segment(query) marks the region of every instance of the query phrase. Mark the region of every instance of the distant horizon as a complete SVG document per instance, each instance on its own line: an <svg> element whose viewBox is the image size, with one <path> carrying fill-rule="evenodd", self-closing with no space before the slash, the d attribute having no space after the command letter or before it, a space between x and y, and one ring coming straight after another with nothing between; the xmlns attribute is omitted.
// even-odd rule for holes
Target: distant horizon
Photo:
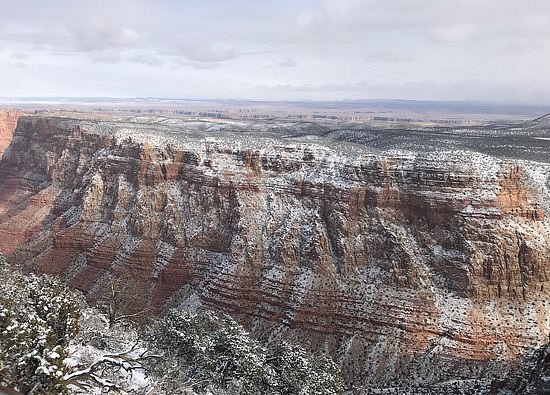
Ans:
<svg viewBox="0 0 550 395"><path fill-rule="evenodd" d="M526 121L535 119L550 113L550 105L476 100L434 100L388 99L381 98L373 99L303 100L266 100L233 98L225 99L221 98L149 97L46 97L30 97L0 97L0 107L8 109L61 111L100 112L107 111L130 112L154 110L158 113L168 115L173 113L193 115L208 114L233 118L246 118L251 116L278 117L318 118L323 116L330 118L362 120L392 118L406 119L457 120L517 120Z"/></svg>
<svg viewBox="0 0 550 395"><path fill-rule="evenodd" d="M377 102L428 103L448 103L465 104L498 105L516 105L532 107L550 107L550 102L529 102L498 99L489 100L487 99L417 99L401 98L397 97L393 98L350 98L328 99L296 98L294 99L260 99L241 97L216 97L154 96L46 96L0 96L0 100L45 100L47 99L54 100L148 100L153 101L157 100L176 101L207 101L212 102L216 101L237 102L280 103L297 103L301 102L322 103L341 103L350 102L354 103L367 102L373 103Z"/></svg>

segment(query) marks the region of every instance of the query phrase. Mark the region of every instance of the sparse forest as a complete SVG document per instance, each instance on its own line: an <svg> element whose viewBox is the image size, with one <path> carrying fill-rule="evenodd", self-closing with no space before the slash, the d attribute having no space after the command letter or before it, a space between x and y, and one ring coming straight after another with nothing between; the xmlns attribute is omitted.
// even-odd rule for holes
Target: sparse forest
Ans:
<svg viewBox="0 0 550 395"><path fill-rule="evenodd" d="M310 354L297 345L284 343L269 347L250 337L243 327L228 316L222 316L210 311L195 313L171 310L161 317L140 325L121 315L114 321L109 314L88 306L82 296L70 290L60 281L46 275L26 275L11 267L1 258L0 279L3 286L0 292L0 384L28 394L92 394L96 393L131 394L281 394L326 395L343 393L343 383L337 366L329 357Z"/></svg>

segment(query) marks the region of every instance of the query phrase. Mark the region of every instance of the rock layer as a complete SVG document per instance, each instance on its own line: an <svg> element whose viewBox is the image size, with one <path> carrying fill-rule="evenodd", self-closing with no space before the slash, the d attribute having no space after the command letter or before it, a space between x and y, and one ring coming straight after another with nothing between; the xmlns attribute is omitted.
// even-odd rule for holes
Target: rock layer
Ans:
<svg viewBox="0 0 550 395"><path fill-rule="evenodd" d="M428 384L459 377L474 377L500 372L524 350L541 344L548 338L550 305L550 223L547 217L550 168L547 164L502 160L469 152L406 154L373 153L353 145L324 146L240 133L205 132L202 124L162 119L77 120L55 117L21 117L11 146L0 166L0 251L24 266L59 275L93 299L99 297L110 277L129 274L147 290L151 305L160 306L166 302L194 308L202 304L234 314L257 335L272 339L291 338L315 350L327 350L341 363L350 382L368 384L422 379Z"/></svg>
<svg viewBox="0 0 550 395"><path fill-rule="evenodd" d="M11 110L0 110L0 158L1 158L5 150L9 145L12 139L13 133L17 124L17 120L21 114L19 111Z"/></svg>

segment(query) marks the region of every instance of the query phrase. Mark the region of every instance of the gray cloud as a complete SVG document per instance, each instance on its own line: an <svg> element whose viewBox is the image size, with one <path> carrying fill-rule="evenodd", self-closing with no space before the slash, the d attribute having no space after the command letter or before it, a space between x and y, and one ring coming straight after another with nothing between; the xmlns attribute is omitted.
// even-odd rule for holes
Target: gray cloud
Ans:
<svg viewBox="0 0 550 395"><path fill-rule="evenodd" d="M104 51L94 51L89 55L92 61L98 63L104 63L113 65L117 64L122 60L122 56L119 52L110 50Z"/></svg>
<svg viewBox="0 0 550 395"><path fill-rule="evenodd" d="M15 60L25 60L29 58L30 56L29 54L20 52L14 52L10 54L10 59Z"/></svg>
<svg viewBox="0 0 550 395"><path fill-rule="evenodd" d="M137 53L129 56L126 60L135 63L147 65L153 67L158 67L162 66L163 62L162 61L159 57L153 55L142 53Z"/></svg>
<svg viewBox="0 0 550 395"><path fill-rule="evenodd" d="M511 98L550 101L550 92L540 88L550 86L550 2L543 0L524 2L513 0L337 0L316 0L265 2L208 0L179 2L168 0L58 0L54 1L0 0L0 4L6 16L0 24L0 52L6 60L0 68L0 85L9 88L12 95L61 94L82 90L81 94L158 95L165 96L171 94L220 97L237 95L266 98L284 99L291 95L302 95L308 98L386 97L429 98ZM48 65L48 73L37 73L33 65ZM175 80L190 91L173 90ZM8 80L14 72L18 74L18 83ZM151 78L155 83L147 84L144 78Z"/></svg>
<svg viewBox="0 0 550 395"><path fill-rule="evenodd" d="M20 61L17 61L13 62L8 62L9 66L16 69L20 69L28 67L27 63L25 63Z"/></svg>
<svg viewBox="0 0 550 395"><path fill-rule="evenodd" d="M294 58L290 57L285 57L281 59L277 64L278 67L293 67L297 66L298 63L297 62Z"/></svg>
<svg viewBox="0 0 550 395"><path fill-rule="evenodd" d="M213 47L207 44L187 44L185 45L179 45L174 52L182 56L192 62L221 62L233 59L238 55L233 50Z"/></svg>
<svg viewBox="0 0 550 395"><path fill-rule="evenodd" d="M139 44L139 34L134 30L125 27L108 25L106 26L99 26L92 30L80 27L72 32L71 33L74 43L74 49L78 51L89 52L108 49L119 48L131 48Z"/></svg>
<svg viewBox="0 0 550 395"><path fill-rule="evenodd" d="M223 65L219 62L211 61L206 62L194 61L190 61L185 58L179 57L177 57L173 59L173 63L180 66L191 67L197 69L215 69L220 67Z"/></svg>
<svg viewBox="0 0 550 395"><path fill-rule="evenodd" d="M410 56L402 53L398 53L393 51L383 49L377 52L373 52L365 56L364 59L369 62L380 62L384 63L403 62L410 60Z"/></svg>

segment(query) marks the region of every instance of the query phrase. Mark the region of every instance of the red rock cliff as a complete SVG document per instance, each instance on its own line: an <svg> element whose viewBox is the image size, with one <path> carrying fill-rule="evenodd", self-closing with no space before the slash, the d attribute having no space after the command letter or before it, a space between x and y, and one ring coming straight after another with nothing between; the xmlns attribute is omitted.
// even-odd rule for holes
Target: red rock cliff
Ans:
<svg viewBox="0 0 550 395"><path fill-rule="evenodd" d="M497 372L525 349L540 344L549 337L550 224L546 216L550 168L543 164L503 161L478 154L462 152L399 156L344 152L314 144L290 144L271 139L230 136L206 137L191 124L167 120L119 120L115 122L38 117L22 117L11 147L0 167L0 250L21 264L61 276L94 299L111 276L129 272L147 288L151 304L206 305L237 315L256 335L275 339L291 337L315 349L326 349L340 361L348 377L367 383L423 377L427 382Z"/></svg>
<svg viewBox="0 0 550 395"><path fill-rule="evenodd" d="M9 145L12 139L13 133L17 124L17 120L21 114L20 112L13 110L0 110L0 158L1 158L5 150Z"/></svg>

